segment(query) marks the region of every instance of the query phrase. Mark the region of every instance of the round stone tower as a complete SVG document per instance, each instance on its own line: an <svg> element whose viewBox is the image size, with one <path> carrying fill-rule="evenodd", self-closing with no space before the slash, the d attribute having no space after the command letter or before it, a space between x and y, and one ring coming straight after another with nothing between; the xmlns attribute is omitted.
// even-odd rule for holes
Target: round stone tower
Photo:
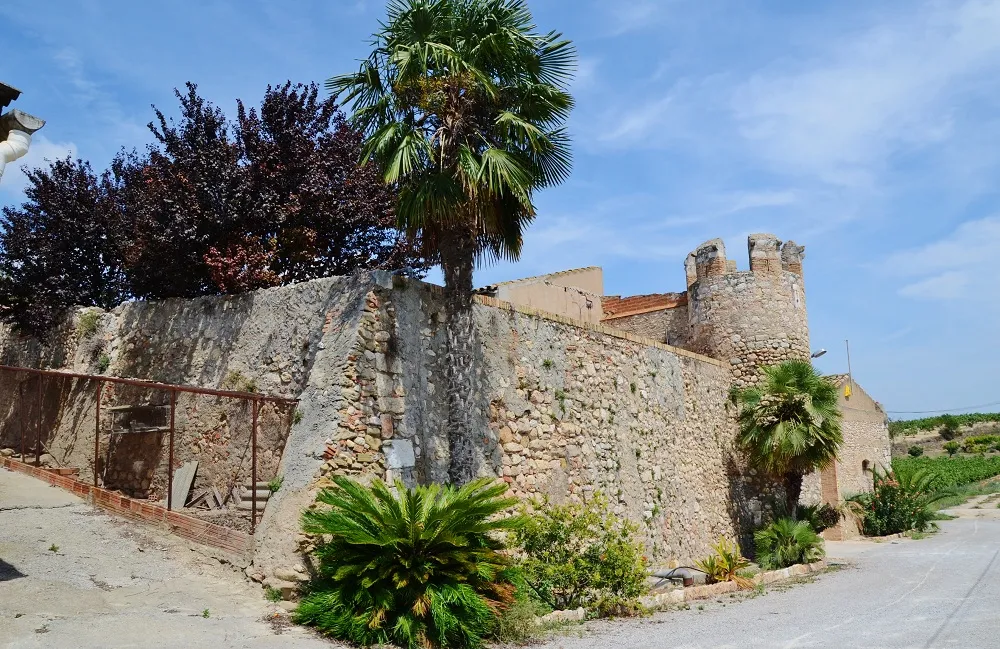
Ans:
<svg viewBox="0 0 1000 649"><path fill-rule="evenodd" d="M691 349L723 361L731 367L734 386L743 387L759 382L759 368L790 359L810 360L809 336L802 270L803 248L792 242L782 243L772 234L752 234L748 239L750 271L736 271L734 263L727 260L724 243L719 239L709 240L688 256L685 267L688 284L688 307Z"/></svg>

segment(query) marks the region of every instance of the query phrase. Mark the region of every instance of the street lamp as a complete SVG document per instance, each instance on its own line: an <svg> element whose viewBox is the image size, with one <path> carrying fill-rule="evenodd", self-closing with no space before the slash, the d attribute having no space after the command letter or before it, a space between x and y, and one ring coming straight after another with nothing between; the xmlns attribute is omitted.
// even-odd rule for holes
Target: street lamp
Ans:
<svg viewBox="0 0 1000 649"><path fill-rule="evenodd" d="M812 359L818 358L826 354L828 350L824 349L821 349L817 351L812 353L811 356Z"/></svg>

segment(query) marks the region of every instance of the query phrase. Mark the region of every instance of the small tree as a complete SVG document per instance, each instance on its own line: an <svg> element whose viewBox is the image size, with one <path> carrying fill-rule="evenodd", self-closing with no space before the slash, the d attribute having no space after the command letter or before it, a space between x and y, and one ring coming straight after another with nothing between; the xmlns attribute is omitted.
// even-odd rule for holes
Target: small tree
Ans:
<svg viewBox="0 0 1000 649"><path fill-rule="evenodd" d="M908 454L912 457L918 457L923 455L924 451L923 446L913 445L908 449Z"/></svg>
<svg viewBox="0 0 1000 649"><path fill-rule="evenodd" d="M564 181L570 170L569 140L565 125L573 103L567 87L576 64L574 47L557 32L538 33L525 0L391 0L381 30L373 36L374 49L356 72L331 78L326 85L354 107L353 121L366 135L362 158L384 169L384 182L398 188L397 221L409 232L418 236L440 262L447 290L444 301L449 357L445 367L452 482L462 483L475 474L476 353L478 342L473 316L473 271L478 259L518 259L524 231L535 217L534 193Z"/></svg>
<svg viewBox="0 0 1000 649"><path fill-rule="evenodd" d="M794 360L764 368L762 385L734 391L733 398L739 407L737 444L745 454L751 466L782 480L785 489L787 510L794 519L804 475L827 466L836 459L838 450L843 441L836 385L817 374L809 362Z"/></svg>
<svg viewBox="0 0 1000 649"><path fill-rule="evenodd" d="M116 246L118 216L112 185L107 175L98 177L87 162L67 158L53 161L48 168L28 170L27 201L19 207L4 207L0 239L0 304L3 319L24 332L44 337L50 328L73 306L93 306L110 309L127 297L123 265Z"/></svg>
<svg viewBox="0 0 1000 649"><path fill-rule="evenodd" d="M941 417L942 425L939 433L942 438L949 441L955 439L959 434L959 424L957 419L954 415L946 414Z"/></svg>
<svg viewBox="0 0 1000 649"><path fill-rule="evenodd" d="M958 452L960 448L960 444L956 441L949 441L943 445L944 450L947 452L949 456L954 456Z"/></svg>

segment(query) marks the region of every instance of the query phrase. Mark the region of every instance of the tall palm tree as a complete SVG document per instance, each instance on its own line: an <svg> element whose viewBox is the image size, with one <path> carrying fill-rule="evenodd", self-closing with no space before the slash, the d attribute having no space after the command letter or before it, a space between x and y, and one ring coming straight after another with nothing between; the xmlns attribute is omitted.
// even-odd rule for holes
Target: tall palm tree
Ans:
<svg viewBox="0 0 1000 649"><path fill-rule="evenodd" d="M400 226L419 239L441 263L446 286L448 430L451 453L450 479L461 484L474 473L473 423L475 419L477 380L474 365L478 344L473 318L473 271L477 260L518 259L521 250L523 230L535 217L534 191L562 182L569 175L571 160L565 123L574 102L566 89L575 66L575 49L559 32L537 33L525 0L389 0L387 19L373 38L374 49L357 72L328 79L327 87L353 109L352 121L367 135L361 158L383 167L385 182L399 189L397 216Z"/></svg>
<svg viewBox="0 0 1000 649"><path fill-rule="evenodd" d="M734 391L733 398L739 407L737 444L745 454L751 466L782 480L786 495L788 515L794 516L805 474L824 468L835 460L843 440L840 423L837 388L833 383L818 374L809 362L793 360L763 369L763 382L757 386Z"/></svg>

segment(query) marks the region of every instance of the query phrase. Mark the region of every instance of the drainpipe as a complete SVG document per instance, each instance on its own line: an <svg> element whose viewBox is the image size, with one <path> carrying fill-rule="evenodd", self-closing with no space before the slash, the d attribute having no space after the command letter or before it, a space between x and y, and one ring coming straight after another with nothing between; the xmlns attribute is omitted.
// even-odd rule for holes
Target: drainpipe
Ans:
<svg viewBox="0 0 1000 649"><path fill-rule="evenodd" d="M0 178L1 180L6 164L22 157L27 153L31 142L31 135L44 126L45 121L26 113L16 109L14 109L0 117L0 170Z"/></svg>

